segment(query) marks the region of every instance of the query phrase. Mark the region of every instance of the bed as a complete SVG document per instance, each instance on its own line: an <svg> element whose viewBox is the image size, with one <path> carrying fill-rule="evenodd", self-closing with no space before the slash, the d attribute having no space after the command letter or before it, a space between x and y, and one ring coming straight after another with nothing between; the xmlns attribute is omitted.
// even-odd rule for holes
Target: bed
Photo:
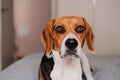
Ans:
<svg viewBox="0 0 120 80"><path fill-rule="evenodd" d="M1 72L0 73L0 80L38 80L38 72L39 66L41 59L41 58L43 54L41 53L37 53L29 55L18 61L14 63ZM88 58L92 67L94 72L93 71L93 76L95 80L120 80L120 55L87 55Z"/></svg>

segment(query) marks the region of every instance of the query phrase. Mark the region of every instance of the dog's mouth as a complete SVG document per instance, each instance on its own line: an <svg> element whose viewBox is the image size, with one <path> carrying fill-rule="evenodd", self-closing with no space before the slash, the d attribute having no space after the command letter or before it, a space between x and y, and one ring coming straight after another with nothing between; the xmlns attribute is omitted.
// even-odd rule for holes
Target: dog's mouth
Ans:
<svg viewBox="0 0 120 80"><path fill-rule="evenodd" d="M79 54L78 56L77 51L76 49L72 50L68 49L64 52L67 52L62 56L60 57L62 58L66 58L70 57L73 58L71 57L79 58Z"/></svg>

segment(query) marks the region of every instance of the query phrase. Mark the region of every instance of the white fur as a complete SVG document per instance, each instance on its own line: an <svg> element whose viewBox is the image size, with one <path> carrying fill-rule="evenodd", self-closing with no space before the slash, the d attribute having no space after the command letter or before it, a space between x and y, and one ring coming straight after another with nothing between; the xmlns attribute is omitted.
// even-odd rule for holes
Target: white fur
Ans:
<svg viewBox="0 0 120 80"><path fill-rule="evenodd" d="M81 48L81 44L77 37L72 33L70 33L63 39L61 47L61 55L59 51L52 50L53 56L53 57L55 64L52 71L50 75L52 80L82 80L82 69L83 67L83 71L87 79L88 80L93 80L90 69L89 63L87 57L86 58L85 54L82 53ZM65 45L65 41L70 38L73 38L77 40L78 41L78 45L76 49L77 51L77 53L76 54L80 57L78 58L74 57L76 56L71 56L63 58L60 57L66 54L65 51L67 48ZM82 65L80 63L81 61Z"/></svg>
<svg viewBox="0 0 120 80"><path fill-rule="evenodd" d="M84 73L87 79L88 80L94 80L91 73L90 69L89 60L88 59L83 52L79 53L82 55L80 57L83 70Z"/></svg>
<svg viewBox="0 0 120 80"><path fill-rule="evenodd" d="M52 53L53 51L53 56L55 63L53 70L53 72L52 70L50 77L51 75L52 80L83 80L81 79L82 73L81 67L80 63L80 59L78 57L78 59L74 57L73 59L73 57L69 57L65 59L61 59L58 51L54 51L53 49Z"/></svg>

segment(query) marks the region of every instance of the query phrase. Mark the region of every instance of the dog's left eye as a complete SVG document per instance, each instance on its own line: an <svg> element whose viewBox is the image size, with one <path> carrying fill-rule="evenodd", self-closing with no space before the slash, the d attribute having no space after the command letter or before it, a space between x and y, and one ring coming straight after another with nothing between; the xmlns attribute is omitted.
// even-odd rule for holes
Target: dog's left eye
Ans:
<svg viewBox="0 0 120 80"><path fill-rule="evenodd" d="M80 25L76 27L75 31L78 33L82 33L85 29L85 27L81 25Z"/></svg>
<svg viewBox="0 0 120 80"><path fill-rule="evenodd" d="M65 30L62 26L57 26L55 30L57 33L62 34L66 31Z"/></svg>

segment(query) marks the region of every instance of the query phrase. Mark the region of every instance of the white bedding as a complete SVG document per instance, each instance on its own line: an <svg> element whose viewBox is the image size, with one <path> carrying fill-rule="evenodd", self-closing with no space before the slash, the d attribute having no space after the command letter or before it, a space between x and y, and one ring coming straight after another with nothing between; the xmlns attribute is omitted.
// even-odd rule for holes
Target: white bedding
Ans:
<svg viewBox="0 0 120 80"><path fill-rule="evenodd" d="M28 56L27 56L24 58L16 62L4 70L0 73L0 80L38 80L38 71L42 55L41 53L34 53L36 54L32 54ZM90 61L90 63L93 69L94 73L93 75L95 80L120 80L120 56L106 55L107 56L99 55L89 55L88 57Z"/></svg>

